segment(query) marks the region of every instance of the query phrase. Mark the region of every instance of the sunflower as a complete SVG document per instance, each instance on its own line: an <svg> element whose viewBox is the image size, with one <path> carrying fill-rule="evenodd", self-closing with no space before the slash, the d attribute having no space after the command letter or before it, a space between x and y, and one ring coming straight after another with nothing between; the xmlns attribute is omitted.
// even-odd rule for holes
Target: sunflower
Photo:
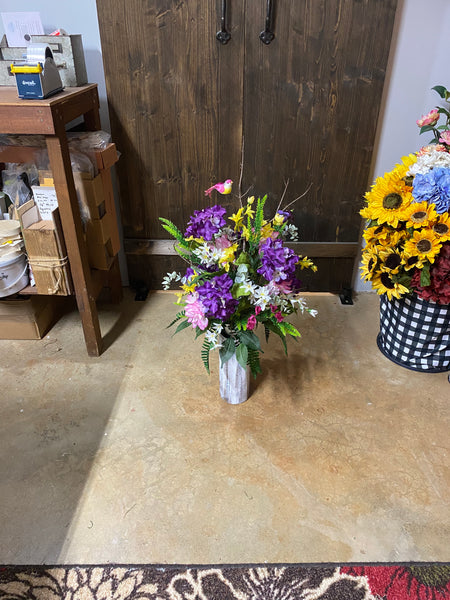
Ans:
<svg viewBox="0 0 450 600"><path fill-rule="evenodd" d="M416 256L422 260L427 260L432 264L439 253L442 245L440 240L436 234L432 229L424 229L420 231L415 231L412 237L406 240L404 248L405 255L408 257L412 257Z"/></svg>
<svg viewBox="0 0 450 600"><path fill-rule="evenodd" d="M425 201L417 203L413 203L406 209L407 221L406 226L409 227L418 228L426 226L437 219L438 215L433 204L429 204Z"/></svg>
<svg viewBox="0 0 450 600"><path fill-rule="evenodd" d="M392 280L388 273L382 272L374 277L372 281L372 285L379 295L386 293L389 300L396 298L398 299L409 292L408 288L401 284Z"/></svg>
<svg viewBox="0 0 450 600"><path fill-rule="evenodd" d="M432 229L438 238L440 242L450 241L450 217L448 213L443 213L438 215L437 221L432 225Z"/></svg>
<svg viewBox="0 0 450 600"><path fill-rule="evenodd" d="M363 237L367 244L367 245L371 245L375 244L380 243L388 237L392 231L391 228L384 225L374 225L376 226L367 227L363 233Z"/></svg>
<svg viewBox="0 0 450 600"><path fill-rule="evenodd" d="M399 251L394 248L387 248L379 252L379 256L381 261L380 266L380 272L386 272L392 274L398 274L403 265L403 260L402 255Z"/></svg>
<svg viewBox="0 0 450 600"><path fill-rule="evenodd" d="M368 219L377 220L379 225L385 223L397 228L399 221L405 220L404 211L413 201L411 182L407 177L407 173L412 165L417 159L413 154L402 158L402 163L397 165L392 171L385 173L383 177L378 177L371 189L365 196L368 204L360 213L363 217Z"/></svg>
<svg viewBox="0 0 450 600"><path fill-rule="evenodd" d="M361 261L361 273L360 277L365 281L368 281L372 279L375 273L378 263L378 257L377 248L374 246L366 246L362 254Z"/></svg>

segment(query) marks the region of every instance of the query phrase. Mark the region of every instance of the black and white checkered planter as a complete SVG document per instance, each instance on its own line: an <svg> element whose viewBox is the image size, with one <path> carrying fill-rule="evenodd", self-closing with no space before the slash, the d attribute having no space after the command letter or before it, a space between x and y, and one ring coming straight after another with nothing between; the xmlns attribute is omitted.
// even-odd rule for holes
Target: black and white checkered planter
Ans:
<svg viewBox="0 0 450 600"><path fill-rule="evenodd" d="M416 296L389 301L383 294L380 298L380 332L377 339L378 346L385 356L397 364L416 371L435 372L444 372L450 370L450 305L441 305L431 301L426 301Z"/></svg>

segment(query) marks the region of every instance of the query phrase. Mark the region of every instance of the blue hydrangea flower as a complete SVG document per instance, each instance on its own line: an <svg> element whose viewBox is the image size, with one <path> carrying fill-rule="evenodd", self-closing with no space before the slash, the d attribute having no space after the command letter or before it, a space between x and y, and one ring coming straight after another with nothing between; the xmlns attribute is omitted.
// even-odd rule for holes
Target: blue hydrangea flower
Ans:
<svg viewBox="0 0 450 600"><path fill-rule="evenodd" d="M416 174L413 181L413 196L416 202L426 201L430 204L434 202L437 213L441 214L450 210L450 169L439 167L429 171L424 174Z"/></svg>

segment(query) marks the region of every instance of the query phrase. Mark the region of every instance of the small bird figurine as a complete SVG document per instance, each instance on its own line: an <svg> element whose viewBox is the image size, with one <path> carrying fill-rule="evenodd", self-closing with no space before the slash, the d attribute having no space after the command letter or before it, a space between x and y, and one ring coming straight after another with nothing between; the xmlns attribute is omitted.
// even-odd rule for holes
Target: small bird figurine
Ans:
<svg viewBox="0 0 450 600"><path fill-rule="evenodd" d="M228 179L226 181L222 183L218 183L209 188L210 189L205 190L205 195L212 197L211 196L212 190L216 190L223 195L230 194L232 189L232 180Z"/></svg>

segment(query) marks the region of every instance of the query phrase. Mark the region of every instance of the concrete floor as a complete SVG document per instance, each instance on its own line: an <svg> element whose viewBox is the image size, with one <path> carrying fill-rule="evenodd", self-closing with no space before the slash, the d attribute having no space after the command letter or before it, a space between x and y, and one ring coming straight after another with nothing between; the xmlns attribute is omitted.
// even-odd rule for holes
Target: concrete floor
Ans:
<svg viewBox="0 0 450 600"><path fill-rule="evenodd" d="M164 328L176 312L173 293L152 293L145 302L136 302L128 290L121 307L101 306L100 317L108 348L100 358L88 358L77 311L66 314L42 341L0 341L1 371L0 474L0 563L207 563L450 560L449 447L450 388L446 374L419 374L394 365L378 351L375 340L378 328L378 297L372 293L358 295L353 306L343 306L335 295L307 294L309 305L319 310L318 318L298 317L296 322L304 335L298 343L289 342L289 358L284 357L278 338L264 347L263 370L248 401L238 407L225 404L218 393L218 357L213 355L211 377L204 372L200 357L200 344L188 329L174 337Z"/></svg>

